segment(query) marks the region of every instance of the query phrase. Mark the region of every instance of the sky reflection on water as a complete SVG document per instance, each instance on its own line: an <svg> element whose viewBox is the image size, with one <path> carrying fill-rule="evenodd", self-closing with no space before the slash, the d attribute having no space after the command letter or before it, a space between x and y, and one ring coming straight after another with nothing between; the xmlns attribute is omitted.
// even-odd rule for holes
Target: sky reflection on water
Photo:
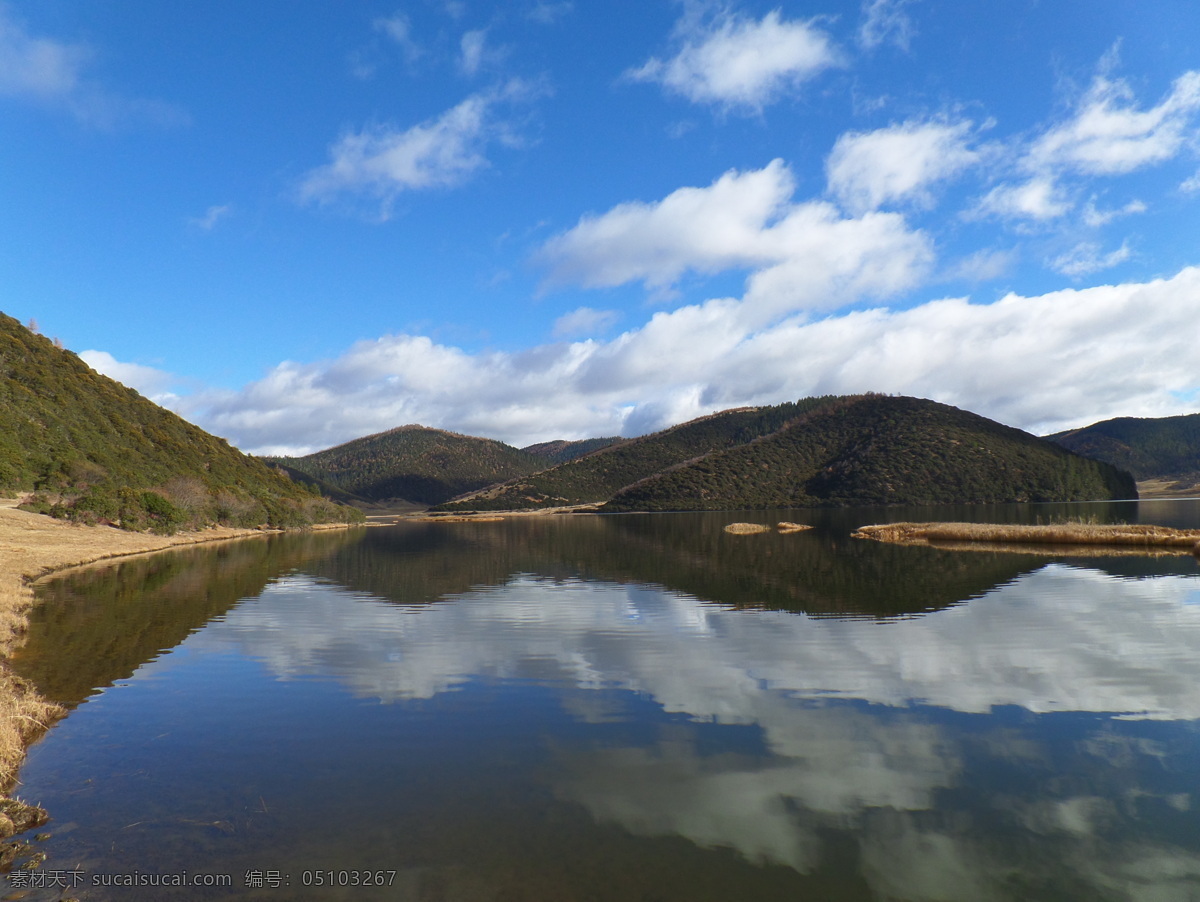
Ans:
<svg viewBox="0 0 1200 902"><path fill-rule="evenodd" d="M1200 893L1200 657L1200 579L1186 571L1135 578L1059 561L1026 569L977 597L918 616L840 618L734 607L642 582L525 572L432 602L402 604L330 581L328 566L290 567L168 652L82 705L34 751L22 779L59 818L81 825L46 845L53 858L112 868L108 844L144 867L279 866L399 867L405 886L378 898L629 898L649 893L669 898L954 899L1191 899ZM233 823L235 835L198 840L194 828L175 844L117 823L138 818L138 804L167 819ZM349 798L352 839L334 840L327 825ZM192 893L178 898L283 898L241 889L229 896ZM150 773L143 799L125 772Z"/></svg>

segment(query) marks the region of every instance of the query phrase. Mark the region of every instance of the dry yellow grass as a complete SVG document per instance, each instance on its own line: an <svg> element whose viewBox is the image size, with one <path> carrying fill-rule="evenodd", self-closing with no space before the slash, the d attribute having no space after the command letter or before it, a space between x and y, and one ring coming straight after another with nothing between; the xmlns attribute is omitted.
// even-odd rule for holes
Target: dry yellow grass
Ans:
<svg viewBox="0 0 1200 902"><path fill-rule="evenodd" d="M896 523L865 526L853 533L853 537L905 544L945 544L984 543L990 548L1007 545L1072 547L1085 546L1117 546L1129 552L1153 552L1171 549L1179 553L1196 552L1200 545L1200 530L1184 530L1152 525L1070 523L1029 525L1011 524L935 523Z"/></svg>
<svg viewBox="0 0 1200 902"><path fill-rule="evenodd" d="M416 516L403 518L403 522L418 522L422 523L437 522L459 523L468 522L500 522L505 520L505 516L483 515L432 515L430 516ZM401 522L398 518L395 522Z"/></svg>
<svg viewBox="0 0 1200 902"><path fill-rule="evenodd" d="M44 516L16 510L16 499L0 499L0 792L11 792L27 746L64 712L58 706L40 697L33 687L13 674L6 663L27 628L27 612L33 601L32 581L58 570L111 558L160 550L168 547L260 535L262 531L219 528L168 536L125 532L109 527L76 526ZM12 818L0 815L0 835L12 827Z"/></svg>
<svg viewBox="0 0 1200 902"><path fill-rule="evenodd" d="M770 531L770 527L766 525L753 523L741 522L735 522L728 524L723 528L726 533L737 535L743 535L756 534Z"/></svg>

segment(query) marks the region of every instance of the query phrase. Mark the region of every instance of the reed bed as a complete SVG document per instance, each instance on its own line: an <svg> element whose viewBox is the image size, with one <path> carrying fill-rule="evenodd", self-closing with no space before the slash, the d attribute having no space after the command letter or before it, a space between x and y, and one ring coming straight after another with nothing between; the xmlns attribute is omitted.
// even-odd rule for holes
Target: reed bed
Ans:
<svg viewBox="0 0 1200 902"><path fill-rule="evenodd" d="M863 526L853 533L853 537L903 544L966 544L1055 546L1073 548L1080 546L1117 546L1133 551L1142 550L1150 552L1170 549L1179 553L1190 552L1200 555L1200 530L1183 530L1153 525L1103 524L1070 522L1032 525L1012 524L940 523L899 523Z"/></svg>
<svg viewBox="0 0 1200 902"><path fill-rule="evenodd" d="M739 535L759 534L771 531L772 527L765 524L742 522L735 522L724 526L724 532ZM784 534L794 533L811 529L810 525L800 524L788 521L781 521L775 527L779 533Z"/></svg>
<svg viewBox="0 0 1200 902"><path fill-rule="evenodd" d="M735 522L729 524L724 527L724 532L736 535L746 535L763 533L770 531L771 527L767 525L763 524L743 522Z"/></svg>

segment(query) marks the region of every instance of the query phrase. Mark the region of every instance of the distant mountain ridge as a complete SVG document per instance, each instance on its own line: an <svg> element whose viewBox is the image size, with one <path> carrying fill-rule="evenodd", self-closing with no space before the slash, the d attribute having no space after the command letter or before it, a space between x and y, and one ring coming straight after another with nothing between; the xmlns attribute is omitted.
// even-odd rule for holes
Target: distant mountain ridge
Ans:
<svg viewBox="0 0 1200 902"><path fill-rule="evenodd" d="M516 476L530 473L547 467L547 459L491 439L473 437L417 425L407 425L357 439L301 457L267 457L267 461L288 467L364 500L375 502L401 500L420 505L438 504L458 495Z"/></svg>
<svg viewBox="0 0 1200 902"><path fill-rule="evenodd" d="M35 491L31 509L85 522L110 521L132 529L148 528L166 532L218 522L236 526L298 526L316 522L362 518L357 511L334 505L264 464L88 367L80 358L0 313L0 489L9 492Z"/></svg>
<svg viewBox="0 0 1200 902"><path fill-rule="evenodd" d="M951 406L914 398L862 395L805 399L792 404L726 411L612 446L536 474L512 479L439 506L441 510L523 509L599 502L609 511L686 510L931 503L1100 500L1137 497L1133 477L1111 465L1084 457L1037 437Z"/></svg>
<svg viewBox="0 0 1200 902"><path fill-rule="evenodd" d="M715 451L740 445L779 429L789 420L831 399L815 398L771 407L734 409L706 416L645 436L616 443L583 457L528 476L509 480L439 506L440 510L490 510L546 508L608 500L625 487L687 461L702 457Z"/></svg>
<svg viewBox="0 0 1200 902"><path fill-rule="evenodd" d="M520 449L527 453L532 454L545 460L550 464L564 463L586 455L609 446L627 440L618 436L569 441L565 440L548 441L530 445Z"/></svg>
<svg viewBox="0 0 1200 902"><path fill-rule="evenodd" d="M1177 478L1200 474L1200 414L1185 415L1159 418L1122 417L1099 422L1086 427L1056 433L1046 438L1075 452L1104 461L1129 471L1139 480Z"/></svg>

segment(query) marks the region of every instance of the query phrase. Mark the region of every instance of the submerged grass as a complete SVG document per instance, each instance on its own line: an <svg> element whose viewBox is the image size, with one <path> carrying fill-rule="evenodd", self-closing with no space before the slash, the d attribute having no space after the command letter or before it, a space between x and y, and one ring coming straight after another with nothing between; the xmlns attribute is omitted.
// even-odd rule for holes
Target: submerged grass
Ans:
<svg viewBox="0 0 1200 902"><path fill-rule="evenodd" d="M1118 547L1131 553L1154 553L1166 551L1200 554L1200 530L1183 530L1154 525L1102 524L1091 522L1066 522L1042 524L914 523L906 522L864 526L853 533L853 537L902 544L986 544L990 547L1001 545L1078 547L1083 546L1099 546Z"/></svg>

